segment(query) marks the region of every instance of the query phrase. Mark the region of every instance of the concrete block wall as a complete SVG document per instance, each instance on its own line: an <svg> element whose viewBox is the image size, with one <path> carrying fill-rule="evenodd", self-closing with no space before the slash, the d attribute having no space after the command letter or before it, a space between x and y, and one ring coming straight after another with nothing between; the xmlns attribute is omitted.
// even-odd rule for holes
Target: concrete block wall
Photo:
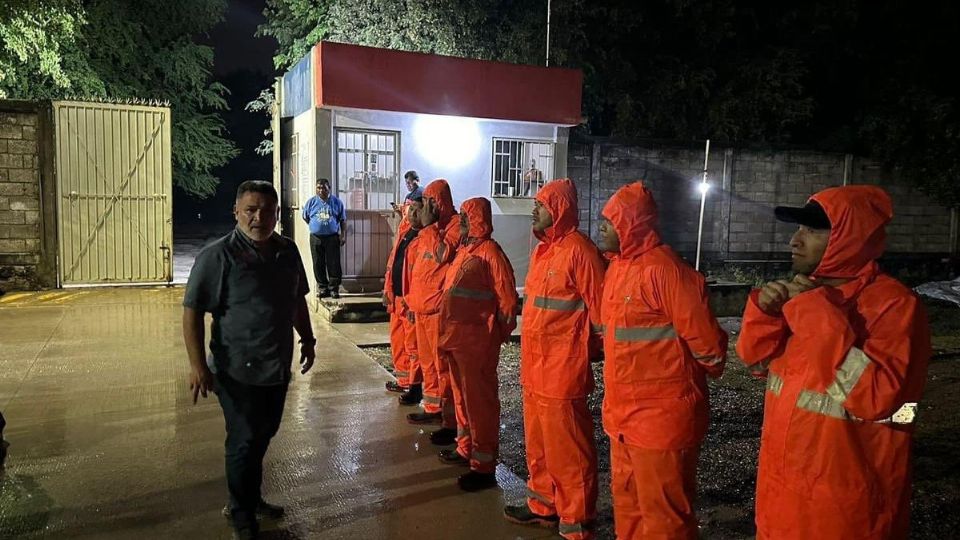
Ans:
<svg viewBox="0 0 960 540"><path fill-rule="evenodd" d="M768 152L714 147L709 154L708 177L711 187L705 206L702 256L709 262L784 258L788 252L788 242L796 227L778 222L773 218L773 207L780 205L802 205L811 194L831 186L868 183L882 186L893 197L895 217L888 229L888 253L916 255L946 254L951 252L951 212L873 161L848 155L794 150ZM591 142L571 142L567 171L578 187L581 209L581 228L595 238L603 205L618 188L637 179L643 179L656 197L660 214L660 229L665 241L691 260L695 258L700 200L697 184L701 181L704 149L660 143L623 144L600 140Z"/></svg>
<svg viewBox="0 0 960 540"><path fill-rule="evenodd" d="M39 286L38 268L41 264L41 256L43 248L40 179L40 158L38 130L38 111L0 110L0 289L7 290L31 289Z"/></svg>

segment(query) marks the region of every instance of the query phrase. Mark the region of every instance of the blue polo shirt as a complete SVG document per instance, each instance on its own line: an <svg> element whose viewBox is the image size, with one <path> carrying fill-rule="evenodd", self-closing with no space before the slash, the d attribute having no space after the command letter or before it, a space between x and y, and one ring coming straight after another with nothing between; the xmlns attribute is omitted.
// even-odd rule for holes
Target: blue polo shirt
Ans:
<svg viewBox="0 0 960 540"><path fill-rule="evenodd" d="M423 193L424 191L422 187L418 186L412 191L409 191L405 197L405 200L409 200L411 201L423 197Z"/></svg>
<svg viewBox="0 0 960 540"><path fill-rule="evenodd" d="M335 196L329 195L326 202L317 195L309 199L303 208L301 217L309 226L310 234L317 236L328 236L340 233L340 223L346 220L345 208L342 202Z"/></svg>

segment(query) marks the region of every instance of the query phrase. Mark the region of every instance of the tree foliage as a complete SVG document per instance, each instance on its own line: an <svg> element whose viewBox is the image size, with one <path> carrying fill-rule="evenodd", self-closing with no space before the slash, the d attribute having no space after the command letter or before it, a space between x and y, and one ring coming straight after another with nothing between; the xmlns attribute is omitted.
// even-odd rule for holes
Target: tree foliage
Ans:
<svg viewBox="0 0 960 540"><path fill-rule="evenodd" d="M579 68L584 72L584 111L591 134L686 140L709 139L745 146L800 145L824 150L863 153L900 169L903 175L948 205L960 205L960 192L954 180L960 170L960 128L956 100L956 74L939 60L960 30L960 4L942 1L923 8L897 0L819 0L789 4L756 0L556 0L552 2L550 64ZM545 55L546 3L505 0L267 0L266 21L259 32L278 38L277 68L290 67L321 39L389 48L542 65Z"/></svg>
<svg viewBox="0 0 960 540"><path fill-rule="evenodd" d="M170 103L173 115L172 135L174 183L195 196L206 197L213 193L218 181L212 172L238 154L235 146L224 137L224 123L218 112L225 109L227 88L212 80L213 49L196 41L222 18L226 3L222 0L200 0L188 2L167 2L160 0L133 2L102 0L12 0L0 8L0 96L21 99L54 99L91 97L160 99Z"/></svg>

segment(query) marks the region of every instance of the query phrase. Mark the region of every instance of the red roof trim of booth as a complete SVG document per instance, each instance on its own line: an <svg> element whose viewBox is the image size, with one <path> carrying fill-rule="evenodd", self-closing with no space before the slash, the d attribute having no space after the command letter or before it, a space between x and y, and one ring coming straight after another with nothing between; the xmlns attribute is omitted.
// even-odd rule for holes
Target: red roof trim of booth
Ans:
<svg viewBox="0 0 960 540"><path fill-rule="evenodd" d="M318 107L340 107L547 123L563 125L578 125L581 121L582 74L579 70L520 65L327 42L320 42L313 52L315 87L314 103Z"/></svg>

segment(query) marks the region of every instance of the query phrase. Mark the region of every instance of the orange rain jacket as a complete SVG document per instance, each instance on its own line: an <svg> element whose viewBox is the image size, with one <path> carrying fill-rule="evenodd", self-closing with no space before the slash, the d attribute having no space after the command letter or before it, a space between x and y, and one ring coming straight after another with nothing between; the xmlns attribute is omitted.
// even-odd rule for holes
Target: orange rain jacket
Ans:
<svg viewBox="0 0 960 540"><path fill-rule="evenodd" d="M601 318L604 329L604 385L603 424L608 436L633 446L659 450L678 450L699 445L706 432L709 416L707 375L716 378L722 374L726 357L728 335L720 327L710 310L704 278L661 241L656 229L657 209L652 195L640 181L618 190L603 209L603 216L611 222L620 239L620 254L614 254L604 280Z"/></svg>
<svg viewBox="0 0 960 540"><path fill-rule="evenodd" d="M406 295L405 300L412 311L418 315L439 313L442 301L442 285L447 266L454 258L459 242L459 224L455 217L457 212L453 204L450 188L446 180L438 179L429 184L424 191L423 199L434 198L437 202L440 214L439 220L428 227L422 229L415 240L408 247L406 270L404 274Z"/></svg>
<svg viewBox="0 0 960 540"><path fill-rule="evenodd" d="M910 500L910 459L914 411L923 391L931 348L924 304L906 287L880 271L875 261L884 251L885 226L893 216L891 198L875 186L848 186L823 190L810 198L822 205L832 225L826 250L813 278L848 278L852 281L836 287L823 286L798 295L784 304L781 314L771 315L758 308L758 290L750 294L736 351L755 374L768 378L759 464L756 517L759 539L842 538L874 539L907 538Z"/></svg>
<svg viewBox="0 0 960 540"><path fill-rule="evenodd" d="M417 357L422 375L423 401L424 411L428 413L444 412L443 426L452 429L456 423L452 390L449 385L448 364L438 346L439 329L443 325L438 315L442 305L442 285L447 268L454 258L459 241L459 227L449 186L446 180L439 179L429 183L424 192L424 199L435 199L439 212L438 221L422 229L408 247L404 276L405 284L405 301L416 318Z"/></svg>
<svg viewBox="0 0 960 540"><path fill-rule="evenodd" d="M392 307L394 303L393 292L393 267L398 247L404 237L413 227L407 216L407 210L410 204L404 204L403 209L403 217L400 221L395 237L395 241L388 258L384 280L384 292L387 296L388 302L388 313L393 313ZM405 259L410 252L409 243L405 255Z"/></svg>
<svg viewBox="0 0 960 540"><path fill-rule="evenodd" d="M447 269L443 290L443 304L441 314L443 322L439 344L442 350L469 349L473 350L489 342L498 345L508 340L516 325L516 315L519 304L512 265L497 242L491 238L493 227L490 201L484 198L473 198L464 202L460 209L468 215L469 229L468 237L473 241L461 245L454 260Z"/></svg>
<svg viewBox="0 0 960 540"><path fill-rule="evenodd" d="M469 217L468 241L460 246L456 257L447 270L444 286L439 348L448 353L458 432L457 441L458 453L470 459L471 469L485 473L494 473L499 444L500 408L497 371L501 344L508 339L516 325L515 318L519 302L512 265L500 247L492 238L492 216L490 202L482 197L464 201L461 210Z"/></svg>
<svg viewBox="0 0 960 540"><path fill-rule="evenodd" d="M536 237L541 240L532 253L530 267L525 283L525 299L522 312L521 369L521 385L533 392L546 397L563 399L582 398L590 394L595 384L589 360L599 349L600 295L604 271L604 262L598 250L589 238L578 230L577 197L573 183L566 178L549 182L537 193L536 198L549 212L554 224Z"/></svg>

